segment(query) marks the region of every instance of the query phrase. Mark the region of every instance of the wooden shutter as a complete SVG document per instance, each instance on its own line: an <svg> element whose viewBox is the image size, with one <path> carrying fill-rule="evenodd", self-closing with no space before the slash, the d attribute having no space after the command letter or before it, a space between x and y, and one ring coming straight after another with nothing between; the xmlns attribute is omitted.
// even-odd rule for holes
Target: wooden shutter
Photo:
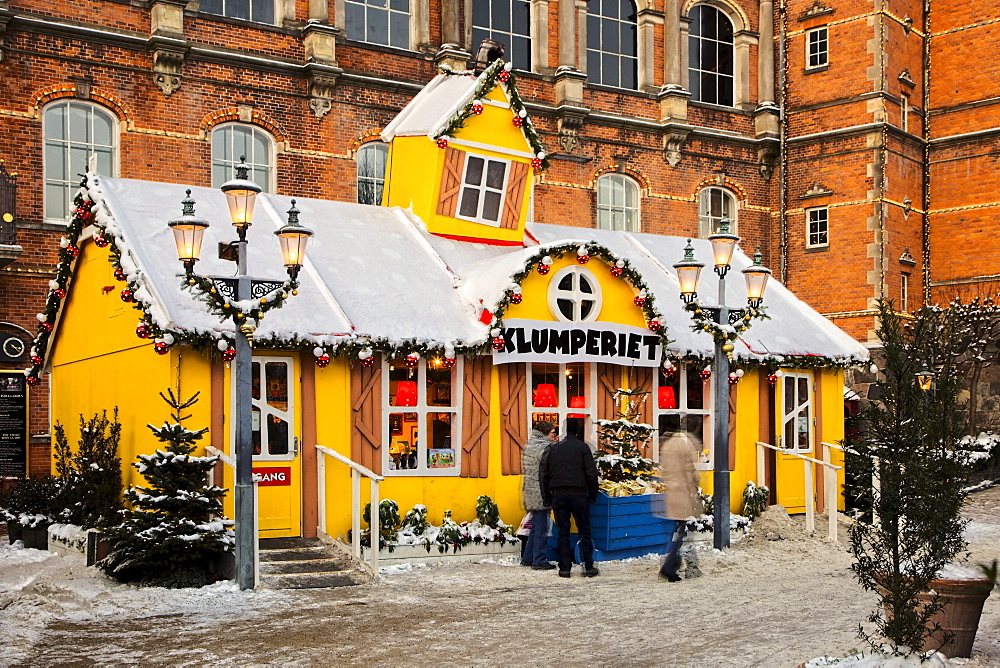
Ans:
<svg viewBox="0 0 1000 668"><path fill-rule="evenodd" d="M737 408L737 385L729 384L728 401L729 419L728 430L728 467L730 471L735 470L736 450L736 430ZM729 379L724 379L727 384Z"/></svg>
<svg viewBox="0 0 1000 668"><path fill-rule="evenodd" d="M613 395L620 386L620 366L611 364L597 363L597 395L596 399L597 419L610 420L615 420L620 418L618 404Z"/></svg>
<svg viewBox="0 0 1000 668"><path fill-rule="evenodd" d="M439 195L438 214L451 217L455 217L461 188L461 181L465 152L451 147L445 147L445 158Z"/></svg>
<svg viewBox="0 0 1000 668"><path fill-rule="evenodd" d="M505 229L517 229L523 202L523 198L529 172L529 168L527 163L512 161L510 171L501 220L501 227Z"/></svg>
<svg viewBox="0 0 1000 668"><path fill-rule="evenodd" d="M381 441L383 408L382 403L382 368L380 355L375 355L373 364L368 367L357 365L352 368L351 373L352 424L351 433L351 458L378 474L382 473Z"/></svg>
<svg viewBox="0 0 1000 668"><path fill-rule="evenodd" d="M483 478L488 476L489 412L492 363L491 357L485 356L475 358L467 357L464 362L462 421L462 448L461 477Z"/></svg>
<svg viewBox="0 0 1000 668"><path fill-rule="evenodd" d="M631 367L629 371L630 389L637 389L647 392L645 400L638 398L641 407L636 421L647 424L653 424L653 409L655 398L655 389L653 385L654 373L658 373L657 368L647 367ZM652 448L656 445L651 439L642 450L643 457L651 457Z"/></svg>
<svg viewBox="0 0 1000 668"><path fill-rule="evenodd" d="M521 455L529 433L527 409L526 371L524 364L520 363L499 364L501 405L501 419L503 427L501 434L501 474L506 475L520 475L522 471Z"/></svg>

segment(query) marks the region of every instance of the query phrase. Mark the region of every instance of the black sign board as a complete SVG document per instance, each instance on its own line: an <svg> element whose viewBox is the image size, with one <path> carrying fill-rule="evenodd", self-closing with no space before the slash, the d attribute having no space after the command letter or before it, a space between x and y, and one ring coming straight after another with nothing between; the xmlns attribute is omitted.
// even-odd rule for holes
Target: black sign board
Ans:
<svg viewBox="0 0 1000 668"><path fill-rule="evenodd" d="M27 470L28 420L28 390L24 373L0 371L0 477L25 477Z"/></svg>

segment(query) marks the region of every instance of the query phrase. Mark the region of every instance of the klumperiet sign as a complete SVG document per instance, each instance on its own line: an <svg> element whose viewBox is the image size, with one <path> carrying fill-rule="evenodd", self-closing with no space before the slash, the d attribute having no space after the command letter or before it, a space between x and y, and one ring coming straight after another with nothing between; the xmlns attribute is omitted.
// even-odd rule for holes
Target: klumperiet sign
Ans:
<svg viewBox="0 0 1000 668"><path fill-rule="evenodd" d="M662 343L660 337L646 329L614 323L602 322L559 322L513 319L505 319L501 334L505 342L504 349L493 353L495 364L518 362L537 362L558 363L581 362L600 362L631 366L655 367L662 360Z"/></svg>

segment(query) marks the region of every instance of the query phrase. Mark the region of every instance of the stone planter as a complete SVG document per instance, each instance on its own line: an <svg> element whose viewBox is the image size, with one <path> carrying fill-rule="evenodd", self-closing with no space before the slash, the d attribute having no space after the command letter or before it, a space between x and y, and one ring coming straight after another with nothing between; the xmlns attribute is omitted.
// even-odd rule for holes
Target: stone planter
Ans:
<svg viewBox="0 0 1000 668"><path fill-rule="evenodd" d="M430 565L445 563L475 563L489 560L506 558L520 555L520 540L502 545L497 542L486 544L470 544L455 552L450 550L444 553L439 553L436 545L432 545L429 553L424 546L404 545L396 545L391 553L387 548L379 551L379 567L405 563ZM362 558L366 563L370 563L370 548L362 547Z"/></svg>
<svg viewBox="0 0 1000 668"><path fill-rule="evenodd" d="M931 589L940 596L945 606L928 623L938 623L942 629L930 636L923 647L923 651L937 650L949 657L970 657L983 607L993 588L993 583L983 578L968 580L937 579L931 582ZM918 595L921 600L931 602L934 593L927 592ZM951 641L946 644L942 643L947 632L953 634Z"/></svg>
<svg viewBox="0 0 1000 668"><path fill-rule="evenodd" d="M23 527L20 522L12 521L7 521L7 529L9 541L10 544L23 539Z"/></svg>

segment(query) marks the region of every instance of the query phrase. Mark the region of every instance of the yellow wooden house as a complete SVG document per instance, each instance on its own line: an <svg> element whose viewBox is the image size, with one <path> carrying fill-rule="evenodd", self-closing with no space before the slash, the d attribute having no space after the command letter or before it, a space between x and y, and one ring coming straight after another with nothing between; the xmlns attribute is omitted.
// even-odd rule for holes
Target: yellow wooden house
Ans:
<svg viewBox="0 0 1000 668"><path fill-rule="evenodd" d="M714 345L711 333L693 330L671 265L682 258L687 239L526 222L533 180L547 159L510 75L501 62L480 74L445 72L430 82L383 132L390 151L382 206L297 198L300 221L316 231L294 295L263 295L283 307L267 311L253 334L254 470L261 474L259 524L261 537L345 535L352 523L350 470L323 447L384 477L380 496L398 501L401 512L422 503L436 523L448 509L457 521L474 519L477 496L493 497L508 524L521 518L520 453L534 419L617 419L616 388L648 390L640 418L660 431L686 429L705 441L703 489L712 492L712 384L729 381L705 375ZM233 319L214 316L184 284L167 221L180 213L185 186L87 175L81 205L66 238L58 277L41 321L29 378L50 372L52 419L73 425L79 415L117 406L124 426L123 463L157 446L145 424L167 417L158 393L169 387L183 396L202 393L189 426L209 426L209 445L229 454L232 437L230 369L221 352L238 335ZM843 367L867 357L861 346L774 281L764 299L771 319L757 321L735 341L733 364L744 371L730 391L733 510L739 511L739 488L758 477L758 440L784 449L767 453L765 481L790 511L801 511L807 502L800 454L816 454L821 443L843 438ZM250 274L280 280L284 271L272 232L283 224L293 202L286 195L260 194L250 234ZM203 245L208 250L232 238L224 196L218 190L190 187L198 215L212 222ZM196 268L201 275L233 275L235 266L206 252ZM730 280L730 305L745 301L742 285ZM734 273L752 264L745 254L736 252ZM694 240L696 253L709 258L708 241ZM260 300L230 306L233 310L261 308ZM138 475L126 466L128 484Z"/></svg>

